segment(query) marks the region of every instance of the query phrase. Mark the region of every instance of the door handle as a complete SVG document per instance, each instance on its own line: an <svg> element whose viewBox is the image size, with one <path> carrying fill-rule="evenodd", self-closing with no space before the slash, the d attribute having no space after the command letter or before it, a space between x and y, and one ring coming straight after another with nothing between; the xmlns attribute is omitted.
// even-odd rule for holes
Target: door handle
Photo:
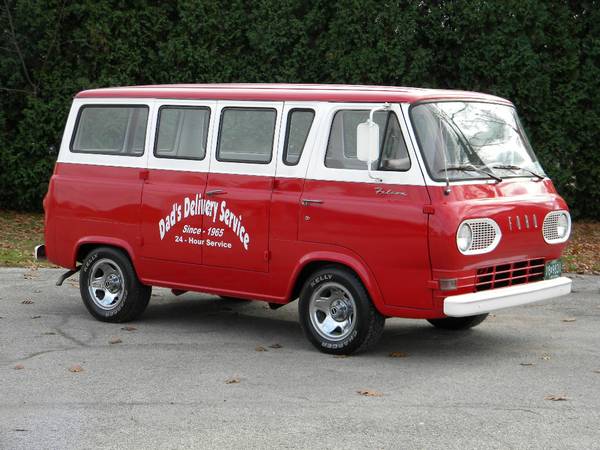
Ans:
<svg viewBox="0 0 600 450"><path fill-rule="evenodd" d="M302 199L301 203L305 206L307 206L311 204L321 204L325 203L321 200L315 199Z"/></svg>
<svg viewBox="0 0 600 450"><path fill-rule="evenodd" d="M206 192L206 196L209 196L226 194L226 191L225 191L221 189L213 189L215 190L210 190Z"/></svg>

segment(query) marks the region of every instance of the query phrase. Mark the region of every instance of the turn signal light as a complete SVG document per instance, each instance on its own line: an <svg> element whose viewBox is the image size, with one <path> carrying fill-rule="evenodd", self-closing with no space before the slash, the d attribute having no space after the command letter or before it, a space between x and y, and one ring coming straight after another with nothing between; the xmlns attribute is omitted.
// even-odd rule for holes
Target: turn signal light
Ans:
<svg viewBox="0 0 600 450"><path fill-rule="evenodd" d="M457 279L440 279L439 282L439 286L440 290L446 291L451 290L455 290L457 287Z"/></svg>

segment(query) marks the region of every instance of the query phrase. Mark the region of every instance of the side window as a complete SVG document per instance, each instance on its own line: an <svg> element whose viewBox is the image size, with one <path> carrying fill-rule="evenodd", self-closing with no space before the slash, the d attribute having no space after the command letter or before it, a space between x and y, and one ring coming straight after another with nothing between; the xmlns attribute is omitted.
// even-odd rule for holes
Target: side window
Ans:
<svg viewBox="0 0 600 450"><path fill-rule="evenodd" d="M71 142L71 152L104 154L126 156L141 156L144 152L145 139L148 116L148 106L88 105L80 108L76 125L76 129Z"/></svg>
<svg viewBox="0 0 600 450"><path fill-rule="evenodd" d="M228 162L241 162L267 164L271 162L276 119L276 110L264 108L246 108L230 107L222 110L216 160Z"/></svg>
<svg viewBox="0 0 600 450"><path fill-rule="evenodd" d="M205 158L210 114L210 109L206 107L164 106L159 109L158 130L154 151L155 157L164 158L200 160Z"/></svg>
<svg viewBox="0 0 600 450"><path fill-rule="evenodd" d="M293 166L298 164L305 144L314 119L315 114L314 110L308 109L291 109L288 115L288 121L287 125L283 156L283 162L287 165Z"/></svg>
<svg viewBox="0 0 600 450"><path fill-rule="evenodd" d="M368 120L370 110L341 110L335 113L332 123L325 161L325 166L331 168L366 170L367 167L365 163L357 159L356 129L359 124ZM374 115L374 121L378 124L380 131L380 158L377 164L377 170L408 170L410 166L410 161L398 120L394 112L377 111Z"/></svg>

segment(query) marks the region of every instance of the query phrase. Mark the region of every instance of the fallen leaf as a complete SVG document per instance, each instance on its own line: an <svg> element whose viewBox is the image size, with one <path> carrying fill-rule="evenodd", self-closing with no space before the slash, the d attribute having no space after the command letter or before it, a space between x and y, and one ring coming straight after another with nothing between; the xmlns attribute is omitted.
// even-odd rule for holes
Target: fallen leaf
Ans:
<svg viewBox="0 0 600 450"><path fill-rule="evenodd" d="M32 316L31 319L38 319L42 317L39 315L34 315L36 316Z"/></svg>
<svg viewBox="0 0 600 450"><path fill-rule="evenodd" d="M264 352L268 351L267 349L262 346L256 346L255 349L255 351L260 352Z"/></svg>
<svg viewBox="0 0 600 450"><path fill-rule="evenodd" d="M240 378L236 377L231 377L233 378L229 378L224 382L227 384L235 384L240 383Z"/></svg>
<svg viewBox="0 0 600 450"><path fill-rule="evenodd" d="M122 327L121 330L128 331L136 331L137 329L136 327L130 326L124 326L126 327Z"/></svg>
<svg viewBox="0 0 600 450"><path fill-rule="evenodd" d="M23 304L34 304L34 301L30 299L26 299L21 302Z"/></svg>
<svg viewBox="0 0 600 450"><path fill-rule="evenodd" d="M18 364L14 366L14 369L17 370L21 370L25 368L26 367L22 364Z"/></svg>
<svg viewBox="0 0 600 450"><path fill-rule="evenodd" d="M563 321L561 322L574 322L578 319L574 318L565 318L561 320Z"/></svg>
<svg viewBox="0 0 600 450"><path fill-rule="evenodd" d="M387 356L391 357L396 358L401 358L408 357L408 353L396 351L397 352L392 352Z"/></svg>
<svg viewBox="0 0 600 450"><path fill-rule="evenodd" d="M364 390L358 390L357 393L363 396L372 397L379 397L383 396L383 393L377 391L366 389Z"/></svg>
<svg viewBox="0 0 600 450"><path fill-rule="evenodd" d="M268 347L275 349L279 349L283 347L283 346L277 343L271 345Z"/></svg>
<svg viewBox="0 0 600 450"><path fill-rule="evenodd" d="M521 362L520 365L523 366L534 366L535 364L536 363L528 362Z"/></svg>
<svg viewBox="0 0 600 450"><path fill-rule="evenodd" d="M564 401L568 400L568 396L567 398L564 394L559 394L561 395L549 395L543 398L546 400L553 401Z"/></svg>
<svg viewBox="0 0 600 450"><path fill-rule="evenodd" d="M114 345L114 344L118 344L122 343L122 341L121 339L117 337L114 337L109 340L109 344Z"/></svg>
<svg viewBox="0 0 600 450"><path fill-rule="evenodd" d="M81 366L81 365L76 364L72 366L68 369L68 370L73 373L78 373L83 371L84 370Z"/></svg>
<svg viewBox="0 0 600 450"><path fill-rule="evenodd" d="M541 358L542 360L546 360L546 361L551 359L550 354L546 353L545 353L543 354L542 354Z"/></svg>

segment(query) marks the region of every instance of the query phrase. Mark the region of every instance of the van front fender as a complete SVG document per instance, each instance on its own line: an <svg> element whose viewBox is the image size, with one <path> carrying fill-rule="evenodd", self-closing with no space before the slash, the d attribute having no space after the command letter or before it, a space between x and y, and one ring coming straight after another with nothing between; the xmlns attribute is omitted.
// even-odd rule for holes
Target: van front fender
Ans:
<svg viewBox="0 0 600 450"><path fill-rule="evenodd" d="M380 289L373 274L367 265L361 258L347 250L342 251L317 251L306 254L298 262L291 278L286 297L291 300L296 288L298 293L302 286L297 286L298 282L303 283L305 279L310 274L304 272L312 266L319 264L328 263L337 264L346 267L354 272L359 278L365 287L375 307L383 314L385 307Z"/></svg>

